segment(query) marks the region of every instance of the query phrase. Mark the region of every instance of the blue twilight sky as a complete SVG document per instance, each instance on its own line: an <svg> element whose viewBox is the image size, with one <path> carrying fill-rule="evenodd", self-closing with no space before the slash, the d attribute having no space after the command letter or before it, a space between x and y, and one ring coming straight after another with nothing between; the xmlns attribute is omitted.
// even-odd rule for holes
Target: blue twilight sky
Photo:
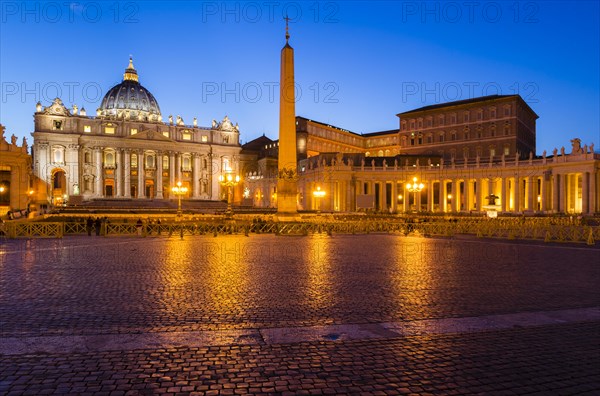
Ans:
<svg viewBox="0 0 600 396"><path fill-rule="evenodd" d="M209 1L71 1L27 2L0 0L0 122L7 127L7 135L28 136L30 144L35 104L39 99L45 106L58 95L68 107L75 103L93 116L106 90L120 82L131 53L142 84L156 96L165 121L169 114L182 116L189 125L196 116L200 125L208 126L213 119L221 120L226 115L240 126L242 143L264 134L276 139L278 123L279 52L284 43L284 14L289 15L298 91L296 114L361 133L398 128L397 113L431 104L485 95L520 93L539 116L537 131L537 153L569 144L570 138L577 137L600 148L600 10L598 1L318 1L255 1L239 2Z"/></svg>

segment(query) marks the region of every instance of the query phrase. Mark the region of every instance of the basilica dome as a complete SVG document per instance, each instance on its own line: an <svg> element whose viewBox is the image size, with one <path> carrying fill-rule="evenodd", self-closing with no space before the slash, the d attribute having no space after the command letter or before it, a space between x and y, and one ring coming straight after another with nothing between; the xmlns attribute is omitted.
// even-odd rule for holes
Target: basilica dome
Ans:
<svg viewBox="0 0 600 396"><path fill-rule="evenodd" d="M101 105L97 110L97 116L104 118L133 120L148 121L162 121L159 105L153 95L144 87L139 82L137 71L134 69L132 58L130 58L129 65L125 71L123 81L108 90L102 101Z"/></svg>

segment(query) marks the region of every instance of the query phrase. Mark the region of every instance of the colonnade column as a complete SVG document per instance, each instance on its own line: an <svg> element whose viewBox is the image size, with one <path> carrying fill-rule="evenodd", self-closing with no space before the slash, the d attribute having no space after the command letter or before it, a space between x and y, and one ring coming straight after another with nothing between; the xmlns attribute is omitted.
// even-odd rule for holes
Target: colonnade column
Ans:
<svg viewBox="0 0 600 396"><path fill-rule="evenodd" d="M432 212L433 212L434 204L434 198L433 200L434 194L434 182L430 180L430 181L427 182L427 211Z"/></svg>
<svg viewBox="0 0 600 396"><path fill-rule="evenodd" d="M534 196L534 190L533 185L534 177L530 176L526 178L527 188L527 210L532 211L534 210L534 201L535 203Z"/></svg>
<svg viewBox="0 0 600 396"><path fill-rule="evenodd" d="M465 209L466 211L470 211L472 209L473 205L474 181L471 179L465 179L464 185L464 189L463 189L465 197L464 196Z"/></svg>
<svg viewBox="0 0 600 396"><path fill-rule="evenodd" d="M155 195L157 199L163 199L163 163L162 159L163 155L163 153L164 152L158 151L156 155L157 159L156 160L156 191Z"/></svg>
<svg viewBox="0 0 600 396"><path fill-rule="evenodd" d="M598 210L597 206L596 181L596 177L595 168L589 174L588 196L589 201L589 205L588 214L594 214Z"/></svg>
<svg viewBox="0 0 600 396"><path fill-rule="evenodd" d="M137 197L140 198L145 198L145 181L144 158L144 151L139 149L138 154L138 187L137 191L138 191Z"/></svg>
<svg viewBox="0 0 600 396"><path fill-rule="evenodd" d="M506 212L509 208L509 199L508 195L507 188L508 179L502 178L501 179L501 195L500 199L501 205L501 210L502 212Z"/></svg>
<svg viewBox="0 0 600 396"><path fill-rule="evenodd" d="M546 202L548 194L547 193L547 184L545 180L545 176L543 174L540 178L540 189L539 193L540 199L539 211L544 213L547 209L547 202Z"/></svg>
<svg viewBox="0 0 600 396"><path fill-rule="evenodd" d="M406 183L407 182L403 183L403 210L404 212L408 212L410 208L410 197L408 194L406 187Z"/></svg>
<svg viewBox="0 0 600 396"><path fill-rule="evenodd" d="M478 178L477 180L476 178L475 193L475 202L476 210L478 211L482 211L483 209L483 180L482 178Z"/></svg>
<svg viewBox="0 0 600 396"><path fill-rule="evenodd" d="M559 174L558 177L559 182L558 183L559 187L558 196L559 201L558 205L559 211L565 213L567 212L566 207L567 182L567 175L563 174Z"/></svg>
<svg viewBox="0 0 600 396"><path fill-rule="evenodd" d="M460 209L460 204L458 195L458 191L459 189L457 185L458 181L457 179L452 179L451 183L451 193L452 197L451 200L451 207L453 212L458 212Z"/></svg>
<svg viewBox="0 0 600 396"><path fill-rule="evenodd" d="M387 194L387 183L385 180L380 182L380 189L379 193L380 197L379 198L381 211L387 211L387 204L386 200Z"/></svg>
<svg viewBox="0 0 600 396"><path fill-rule="evenodd" d="M123 184L124 188L123 195L124 197L129 198L131 197L131 192L130 177L131 173L130 164L130 149L124 149L124 154L123 152L124 158L124 169Z"/></svg>
<svg viewBox="0 0 600 396"><path fill-rule="evenodd" d="M514 207L514 211L519 213L520 209L520 178L517 176L515 176L513 189L514 201L513 199Z"/></svg>
<svg viewBox="0 0 600 396"><path fill-rule="evenodd" d="M559 211L560 198L559 200L559 182L560 184L559 175L557 174L553 174L552 187L552 209L555 214Z"/></svg>
<svg viewBox="0 0 600 396"><path fill-rule="evenodd" d="M440 178L439 183L439 211L441 212L445 212L447 211L446 204L446 184L444 180Z"/></svg>
<svg viewBox="0 0 600 396"><path fill-rule="evenodd" d="M103 190L103 176L102 153L102 147L94 147L95 165L96 169L95 190L95 197L101 197L104 195L102 190Z"/></svg>
<svg viewBox="0 0 600 396"><path fill-rule="evenodd" d="M589 213L590 204L589 195L589 173L587 172L583 172L582 175L582 213L586 214Z"/></svg>

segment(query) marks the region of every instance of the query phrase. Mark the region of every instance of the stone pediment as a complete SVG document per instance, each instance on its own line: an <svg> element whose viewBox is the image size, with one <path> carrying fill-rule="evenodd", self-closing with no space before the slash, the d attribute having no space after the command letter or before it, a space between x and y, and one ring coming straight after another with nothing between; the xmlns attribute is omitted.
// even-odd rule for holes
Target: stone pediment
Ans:
<svg viewBox="0 0 600 396"><path fill-rule="evenodd" d="M165 136L160 132L148 130L145 130L133 135L127 137L128 139L139 140L149 140L158 141L171 142L175 142L175 141Z"/></svg>
<svg viewBox="0 0 600 396"><path fill-rule="evenodd" d="M53 102L50 106L44 108L43 113L43 114L69 117L72 115L71 114L68 109L67 109L59 98L55 98Z"/></svg>

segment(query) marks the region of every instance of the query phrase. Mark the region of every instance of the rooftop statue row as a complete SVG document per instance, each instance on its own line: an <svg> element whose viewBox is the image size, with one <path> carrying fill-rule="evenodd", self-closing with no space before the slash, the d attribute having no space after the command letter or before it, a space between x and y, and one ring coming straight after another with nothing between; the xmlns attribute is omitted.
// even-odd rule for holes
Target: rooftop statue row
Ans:
<svg viewBox="0 0 600 396"><path fill-rule="evenodd" d="M60 98L55 98L51 105L44 107L39 101L36 105L36 112L48 115L66 117L70 117L78 115L83 116L87 116L85 108L83 106L80 111L76 105L73 105L72 109L70 110L65 106ZM239 132L239 127L237 123L234 125L226 115L225 117L220 123L213 119L212 124L212 129L224 131ZM169 125L185 126L186 125L183 119L180 115L177 115L174 123L174 116L169 115L168 120ZM198 121L196 117L193 120L193 127L198 127ZM130 117L124 117L127 119L134 120ZM125 112L130 113L127 109Z"/></svg>
<svg viewBox="0 0 600 396"><path fill-rule="evenodd" d="M13 134L11 137L11 141L9 144L6 140L4 135L5 133L5 127L0 123L0 151L20 152L24 154L28 154L28 145L27 140L24 136L21 146L18 146L17 142L18 138Z"/></svg>

